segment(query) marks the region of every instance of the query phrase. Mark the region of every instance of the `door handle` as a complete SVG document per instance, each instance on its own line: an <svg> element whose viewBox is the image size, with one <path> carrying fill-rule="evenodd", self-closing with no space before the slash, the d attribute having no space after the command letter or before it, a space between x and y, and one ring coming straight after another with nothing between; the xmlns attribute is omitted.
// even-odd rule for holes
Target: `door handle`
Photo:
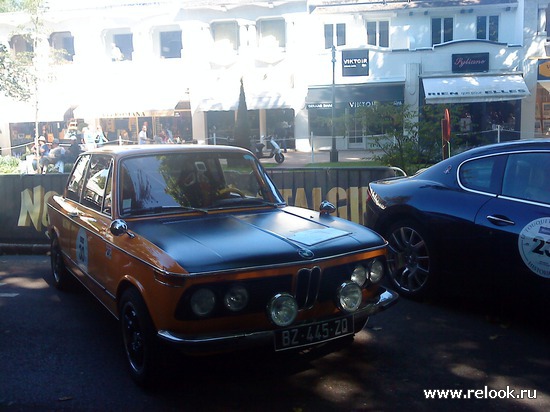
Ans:
<svg viewBox="0 0 550 412"><path fill-rule="evenodd" d="M497 216L492 215L488 215L487 218L490 222L498 226L516 225L515 224L515 222L506 217L495 215Z"/></svg>

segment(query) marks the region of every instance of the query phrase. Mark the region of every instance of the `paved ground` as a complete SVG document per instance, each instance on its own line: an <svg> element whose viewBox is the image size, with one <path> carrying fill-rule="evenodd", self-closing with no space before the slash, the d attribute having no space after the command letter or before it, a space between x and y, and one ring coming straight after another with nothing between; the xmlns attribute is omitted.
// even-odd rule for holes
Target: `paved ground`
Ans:
<svg viewBox="0 0 550 412"><path fill-rule="evenodd" d="M314 163L325 163L330 162L330 151L326 150L311 152L301 152L293 150L288 150L285 154L285 161L279 166L284 167L299 167ZM371 151L363 150L340 150L338 153L338 160L341 162L360 161L371 160L373 156ZM271 158L261 159L262 163L276 164L275 160Z"/></svg>
<svg viewBox="0 0 550 412"><path fill-rule="evenodd" d="M499 310L484 297L482 302L443 296L436 300L419 303L404 299L384 312L372 317L365 329L358 334L352 344L334 353L326 353L322 347L297 355L285 354L275 355L258 351L221 356L173 359L153 391L141 391L127 375L118 322L82 287L62 293L51 286L50 258L45 255L19 256L0 255L0 411L13 412L57 411L108 412L177 412L181 411L216 412L275 412L444 411L449 412L482 411L486 412L517 411L535 412L550 411L550 363L548 318L537 318L538 311L525 309L522 299Z"/></svg>

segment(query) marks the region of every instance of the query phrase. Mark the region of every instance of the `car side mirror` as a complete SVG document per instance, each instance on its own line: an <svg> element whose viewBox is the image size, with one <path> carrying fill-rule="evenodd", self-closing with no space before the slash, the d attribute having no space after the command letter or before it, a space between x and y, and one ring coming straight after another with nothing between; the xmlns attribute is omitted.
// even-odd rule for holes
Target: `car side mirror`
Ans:
<svg viewBox="0 0 550 412"><path fill-rule="evenodd" d="M115 236L120 236L124 234L126 234L130 237L132 238L136 235L131 234L128 230L128 227L125 221L121 219L116 219L111 223L110 228L110 232Z"/></svg>
<svg viewBox="0 0 550 412"><path fill-rule="evenodd" d="M320 215L323 216L327 216L335 212L336 210L336 208L332 203L325 200L321 202L319 210L320 210Z"/></svg>

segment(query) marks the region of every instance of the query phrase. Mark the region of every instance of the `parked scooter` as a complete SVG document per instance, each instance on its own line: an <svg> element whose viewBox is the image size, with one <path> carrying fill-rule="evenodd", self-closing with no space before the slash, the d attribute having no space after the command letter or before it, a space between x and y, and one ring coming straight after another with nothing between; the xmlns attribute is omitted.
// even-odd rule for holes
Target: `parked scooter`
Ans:
<svg viewBox="0 0 550 412"><path fill-rule="evenodd" d="M254 150L255 154L258 159L265 158L274 158L276 162L280 164L284 162L285 157L284 156L283 151L278 144L274 139L273 136L269 136L266 140L266 144L260 142L255 144Z"/></svg>

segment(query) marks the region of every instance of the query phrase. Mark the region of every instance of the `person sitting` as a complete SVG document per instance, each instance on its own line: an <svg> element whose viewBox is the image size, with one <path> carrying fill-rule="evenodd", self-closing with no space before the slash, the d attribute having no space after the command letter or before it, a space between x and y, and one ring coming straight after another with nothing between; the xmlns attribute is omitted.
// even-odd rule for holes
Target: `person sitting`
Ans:
<svg viewBox="0 0 550 412"><path fill-rule="evenodd" d="M41 165L43 169L43 173L45 173L49 164L54 165L55 169L57 169L59 173L64 173L64 160L65 150L59 143L59 139L53 139L52 146L47 156L42 157L41 161Z"/></svg>

